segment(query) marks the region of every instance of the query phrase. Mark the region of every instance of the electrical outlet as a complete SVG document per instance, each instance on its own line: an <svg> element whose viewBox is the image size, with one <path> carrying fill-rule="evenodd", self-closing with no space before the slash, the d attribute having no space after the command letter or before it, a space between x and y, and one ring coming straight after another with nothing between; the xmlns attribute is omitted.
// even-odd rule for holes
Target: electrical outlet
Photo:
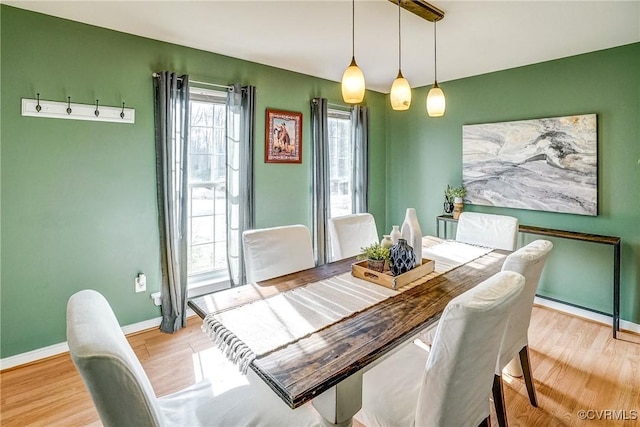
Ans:
<svg viewBox="0 0 640 427"><path fill-rule="evenodd" d="M135 285L135 292L137 293L142 292L146 292L146 275L142 273L140 273L135 279L134 283Z"/></svg>

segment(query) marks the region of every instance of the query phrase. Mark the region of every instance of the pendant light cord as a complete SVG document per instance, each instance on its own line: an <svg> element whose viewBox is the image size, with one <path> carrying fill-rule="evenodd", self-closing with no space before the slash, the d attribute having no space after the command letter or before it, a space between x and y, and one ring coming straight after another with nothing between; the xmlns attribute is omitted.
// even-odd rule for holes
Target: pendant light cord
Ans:
<svg viewBox="0 0 640 427"><path fill-rule="evenodd" d="M402 0L398 0L398 56L399 72L401 69L401 4Z"/></svg>
<svg viewBox="0 0 640 427"><path fill-rule="evenodd" d="M436 26L437 20L434 20L434 81L437 85L437 35Z"/></svg>
<svg viewBox="0 0 640 427"><path fill-rule="evenodd" d="M355 0L352 0L352 58L356 57L355 56Z"/></svg>

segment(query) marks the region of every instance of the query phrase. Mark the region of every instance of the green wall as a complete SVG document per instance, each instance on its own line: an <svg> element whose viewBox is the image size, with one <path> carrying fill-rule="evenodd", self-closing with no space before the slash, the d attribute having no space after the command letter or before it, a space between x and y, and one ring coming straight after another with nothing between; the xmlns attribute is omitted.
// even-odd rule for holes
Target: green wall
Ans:
<svg viewBox="0 0 640 427"><path fill-rule="evenodd" d="M336 104L341 104L340 85L334 82L201 51L51 17L1 5L1 175L2 230L1 275L1 357L6 357L65 341L65 308L69 296L82 288L93 288L106 295L123 326L157 317L160 310L152 304L149 294L159 290L159 258L156 203L152 71L170 70L189 74L192 79L225 84L237 82L257 86L255 170L257 227L300 223L311 226L311 192L310 99L319 95ZM72 102L119 106L123 101L137 111L134 125L25 117L20 116L20 98L34 98L38 91L42 99L62 101L71 96ZM303 161L301 165L264 164L264 119L266 107L303 112ZM365 102L371 109L371 160L373 170L385 170L385 95L368 91ZM372 185L379 189L371 194L371 210L383 227L385 223L385 181L383 173L372 177ZM135 294L133 280L140 271L148 276L148 292Z"/></svg>
<svg viewBox="0 0 640 427"><path fill-rule="evenodd" d="M311 166L309 100L317 95L328 98L330 103L341 104L340 89L337 83L201 51L58 19L2 5L1 14L1 219L1 358L65 341L65 306L69 295L85 287L99 290L110 300L123 326L160 316L148 295L159 287L158 237L156 223L152 72L166 69L189 74L193 79L224 84L235 82L257 86L256 165L256 211L258 228L293 223L311 224ZM599 120L599 216L591 217L520 210L467 206L469 210L517 215L522 224L622 236L622 318L640 324L640 165L640 43L609 50L443 83L449 109L443 119L427 119L423 104L428 88L416 88L412 108L407 112L391 112L385 95L368 91L365 101L371 108L371 211L377 219L380 234L402 221L406 207L416 207L424 233L435 234L435 217L441 213L445 185L461 183L462 125L596 112ZM554 239L555 249L541 284L540 293L603 311L611 311L611 247ZM34 98L37 91L43 99L93 103L97 97L102 105L119 105L123 101L136 110L136 123L132 125L21 117L20 98ZM303 163L299 165L264 164L264 112L266 107L303 112ZM133 293L133 278L143 270L148 276L148 293Z"/></svg>
<svg viewBox="0 0 640 427"><path fill-rule="evenodd" d="M590 113L598 114L599 196L599 215L594 217L482 206L466 206L466 210L513 215L523 224L578 231L595 234L620 236L622 241L621 292L621 318L640 324L640 167L637 163L640 155L640 43L440 84L447 98L446 116L440 119L427 118L423 107L428 87L414 91L415 100L408 114L390 113L387 128L387 229L403 221L405 207L416 207L424 233L435 233L435 217L442 213L443 193L447 184L460 185L462 178L462 125ZM609 313L612 309L613 248L603 245L552 238L555 246L539 289L540 294Z"/></svg>

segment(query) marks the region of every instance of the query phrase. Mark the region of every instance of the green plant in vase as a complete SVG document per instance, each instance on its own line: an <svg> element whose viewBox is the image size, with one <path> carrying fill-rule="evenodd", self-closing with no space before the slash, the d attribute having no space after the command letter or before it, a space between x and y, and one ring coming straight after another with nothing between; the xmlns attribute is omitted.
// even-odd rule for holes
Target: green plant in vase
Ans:
<svg viewBox="0 0 640 427"><path fill-rule="evenodd" d="M361 254L357 256L357 259L362 260L367 260L367 268L375 271L382 272L384 271L385 262L389 260L390 250L379 243L374 243L370 245L361 248Z"/></svg>
<svg viewBox="0 0 640 427"><path fill-rule="evenodd" d="M467 193L467 189L462 186L458 187L449 187L448 185L447 192L451 201L456 202L455 199L457 198L461 199L465 197Z"/></svg>
<svg viewBox="0 0 640 427"><path fill-rule="evenodd" d="M447 188L444 193L445 197L444 208L444 212L447 214L452 214L454 206L453 205L454 197L451 191L451 187L447 184Z"/></svg>
<svg viewBox="0 0 640 427"><path fill-rule="evenodd" d="M448 198L449 196L453 202L454 207L453 212L453 218L457 220L459 216L463 209L463 198L467 195L467 190L462 186L458 187L447 187Z"/></svg>

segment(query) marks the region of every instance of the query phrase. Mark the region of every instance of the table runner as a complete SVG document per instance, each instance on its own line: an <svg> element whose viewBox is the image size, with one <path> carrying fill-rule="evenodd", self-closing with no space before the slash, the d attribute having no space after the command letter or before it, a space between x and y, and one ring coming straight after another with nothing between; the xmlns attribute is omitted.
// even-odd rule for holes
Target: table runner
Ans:
<svg viewBox="0 0 640 427"><path fill-rule="evenodd" d="M436 238L424 238L423 257L436 260L433 272L396 290L391 289L354 277L348 272L323 280L315 282L228 310L224 310L210 313L203 319L203 329L213 341L244 374L255 358L269 353L316 332L358 312L362 311L386 299L426 282L433 278L489 253L493 249L469 245L453 241L442 241Z"/></svg>

